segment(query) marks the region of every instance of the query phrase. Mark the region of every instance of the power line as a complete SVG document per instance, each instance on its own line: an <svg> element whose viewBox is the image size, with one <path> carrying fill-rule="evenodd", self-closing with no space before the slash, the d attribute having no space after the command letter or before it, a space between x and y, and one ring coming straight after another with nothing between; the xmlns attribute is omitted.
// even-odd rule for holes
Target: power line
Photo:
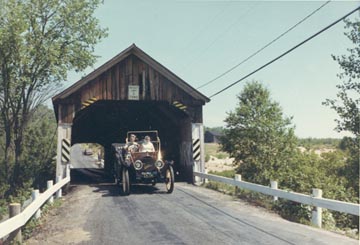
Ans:
<svg viewBox="0 0 360 245"><path fill-rule="evenodd" d="M197 35L196 35L189 41L184 49L186 50L186 49L190 48L190 47L194 42L197 39L211 27L209 26L215 22L216 24L216 20L222 16L226 11L228 6L224 6L226 7L224 8L217 13L214 18L213 17L211 21L208 21L208 25L207 25L201 29L201 30L197 32ZM228 4L229 6L229 3Z"/></svg>
<svg viewBox="0 0 360 245"><path fill-rule="evenodd" d="M300 21L294 25L267 44L246 58L239 63L222 73L213 79L209 81L198 87L196 88L198 89L202 88L210 84L227 74L235 69L252 58L265 49L271 45L285 35L298 26L309 18L317 12L322 8L331 2L331 0L329 0L316 9Z"/></svg>
<svg viewBox="0 0 360 245"><path fill-rule="evenodd" d="M191 58L191 62L186 64L183 66L183 70L186 70L192 67L192 64L196 63L207 51L230 31L238 22L252 11L254 7L256 7L259 3L257 2L251 6L241 15L237 18L236 18L234 22L232 22L229 26L216 36L206 48L201 50L201 51L196 54L192 56L194 58Z"/></svg>
<svg viewBox="0 0 360 245"><path fill-rule="evenodd" d="M307 42L320 34L333 26L339 22L352 14L357 11L360 10L360 7L357 7L357 8L353 10L344 16L322 29L305 40L301 42L295 46L277 57L263 65L247 75L236 81L224 88L212 95L208 98L211 98L223 92L233 86L252 75L257 72L261 70L279 59L288 54L297 48L301 46Z"/></svg>

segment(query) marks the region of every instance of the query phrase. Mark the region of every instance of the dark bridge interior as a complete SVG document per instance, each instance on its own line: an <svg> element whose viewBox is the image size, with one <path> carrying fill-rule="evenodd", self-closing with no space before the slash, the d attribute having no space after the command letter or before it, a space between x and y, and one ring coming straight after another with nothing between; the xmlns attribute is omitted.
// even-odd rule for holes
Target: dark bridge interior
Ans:
<svg viewBox="0 0 360 245"><path fill-rule="evenodd" d="M177 180L186 180L191 181L192 176L189 170L189 166L184 166L181 162L180 152L182 151L181 146L183 140L192 137L186 134L191 134L191 119L187 114L166 102L152 101L126 101L105 100L99 101L77 112L73 121L71 142L73 145L77 143L97 143L102 145L105 150L105 169L110 169L114 166L109 166L109 157L112 143L125 143L127 131L142 130L158 130L162 146L162 151L163 159L168 160L175 160L174 169Z"/></svg>

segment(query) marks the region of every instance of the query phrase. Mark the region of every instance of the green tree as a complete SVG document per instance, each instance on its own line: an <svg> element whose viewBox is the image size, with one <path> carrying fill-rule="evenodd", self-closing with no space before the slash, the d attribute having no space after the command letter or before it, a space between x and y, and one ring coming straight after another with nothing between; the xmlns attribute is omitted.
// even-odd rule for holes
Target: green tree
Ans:
<svg viewBox="0 0 360 245"><path fill-rule="evenodd" d="M360 95L360 24L359 19L353 22L346 20L346 28L351 30L345 34L350 40L354 44L353 48L348 49L349 53L348 55L336 56L332 56L334 60L338 62L342 70L338 77L343 80L342 84L337 85L338 91L337 95L338 99L328 99L323 103L328 106L329 106L337 112L341 120L336 119L337 125L336 129L339 131L348 131L352 133L358 138L360 135Z"/></svg>
<svg viewBox="0 0 360 245"><path fill-rule="evenodd" d="M5 133L5 148L4 161L6 165L7 176L12 176L8 180L14 184L18 184L22 160L24 134L28 123L35 109L42 103L56 93L61 84L65 80L69 70L81 71L94 64L96 57L93 53L95 45L106 36L106 30L99 26L99 22L94 16L94 12L101 0L75 0L10 0L3 3L0 14L0 106ZM12 173L9 172L9 163L13 148L14 164Z"/></svg>
<svg viewBox="0 0 360 245"><path fill-rule="evenodd" d="M347 154L340 150L332 152L324 153L320 156L312 152L303 153L296 151L288 160L289 164L286 173L287 178L282 180L279 185L283 189L288 189L300 193L311 194L312 188L318 188L323 190L323 197L348 202L358 202L358 197L355 192L354 188L349 188L347 184L348 180L348 174L344 170L347 160ZM307 206L289 201L281 200L278 209L282 215L295 221L304 222L308 221L311 213ZM350 227L351 228L358 228L358 217L334 211L329 211L324 215L329 217L324 219L324 226L335 226L342 228Z"/></svg>
<svg viewBox="0 0 360 245"><path fill-rule="evenodd" d="M40 187L46 185L46 181L55 176L55 165L54 158L56 155L56 139L57 126L53 110L41 104L37 109L29 122L24 134L23 146L24 164L22 164L22 173L21 178L25 181L30 181L35 186Z"/></svg>
<svg viewBox="0 0 360 245"><path fill-rule="evenodd" d="M53 178L55 175L55 163L53 159L56 154L56 130L57 126L53 110L45 106L41 105L35 110L28 124L24 133L23 146L23 158L20 171L19 180L22 184L15 189L9 186L4 175L0 175L0 218L3 213L7 213L7 201L22 201L29 198L29 191L31 187L35 187L40 190L46 186L46 181ZM3 169L3 162L0 162L0 169Z"/></svg>
<svg viewBox="0 0 360 245"><path fill-rule="evenodd" d="M219 134L223 133L223 127L219 126L215 127L206 127L205 126L204 131L209 131L219 133L221 133Z"/></svg>
<svg viewBox="0 0 360 245"><path fill-rule="evenodd" d="M226 124L222 141L222 149L230 154L230 156L235 158L236 163L239 165L238 172L247 180L258 183L267 185L270 179L276 179L280 180L286 177L281 175L287 167L289 156L293 153L296 147L296 138L294 135L294 128L291 124L291 119L284 116L281 108L279 104L270 98L270 92L258 82L252 82L246 84L243 90L238 96L239 103L235 111L229 113L225 120Z"/></svg>
<svg viewBox="0 0 360 245"><path fill-rule="evenodd" d="M335 110L341 119L336 119L337 123L336 131L347 131L352 133L355 137L352 139L348 138L343 141L343 146L346 145L348 156L347 164L343 170L347 174L348 184L348 188L353 188L359 197L359 172L360 132L360 20L357 19L353 21L345 20L346 28L350 30L345 34L354 45L353 47L348 49L349 54L340 56L333 56L333 59L338 62L342 70L342 71L338 76L343 82L336 86L339 90L337 94L338 99L327 99L324 104Z"/></svg>

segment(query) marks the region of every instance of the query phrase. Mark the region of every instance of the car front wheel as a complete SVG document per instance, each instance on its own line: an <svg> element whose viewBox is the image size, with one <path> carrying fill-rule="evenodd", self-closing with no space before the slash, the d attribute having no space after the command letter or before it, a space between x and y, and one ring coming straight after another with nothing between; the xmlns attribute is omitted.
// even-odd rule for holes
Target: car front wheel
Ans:
<svg viewBox="0 0 360 245"><path fill-rule="evenodd" d="M174 172L172 166L169 166L166 171L165 177L165 181L167 192L168 193L172 193L174 189Z"/></svg>
<svg viewBox="0 0 360 245"><path fill-rule="evenodd" d="M129 195L130 193L130 188L129 173L127 168L125 167L123 167L122 170L122 190L124 195Z"/></svg>

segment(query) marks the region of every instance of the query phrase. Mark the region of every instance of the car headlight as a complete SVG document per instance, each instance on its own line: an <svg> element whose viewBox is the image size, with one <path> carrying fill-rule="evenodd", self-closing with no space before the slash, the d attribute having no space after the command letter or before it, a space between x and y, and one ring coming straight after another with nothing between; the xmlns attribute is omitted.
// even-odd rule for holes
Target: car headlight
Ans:
<svg viewBox="0 0 360 245"><path fill-rule="evenodd" d="M140 170L143 166L143 165L142 161L138 160L136 160L134 164L134 168L137 170Z"/></svg>
<svg viewBox="0 0 360 245"><path fill-rule="evenodd" d="M127 154L126 154L125 158L126 160L130 160L131 158L131 154L129 153Z"/></svg>
<svg viewBox="0 0 360 245"><path fill-rule="evenodd" d="M164 162L162 160L158 160L155 162L155 166L159 169L163 168L164 166Z"/></svg>

